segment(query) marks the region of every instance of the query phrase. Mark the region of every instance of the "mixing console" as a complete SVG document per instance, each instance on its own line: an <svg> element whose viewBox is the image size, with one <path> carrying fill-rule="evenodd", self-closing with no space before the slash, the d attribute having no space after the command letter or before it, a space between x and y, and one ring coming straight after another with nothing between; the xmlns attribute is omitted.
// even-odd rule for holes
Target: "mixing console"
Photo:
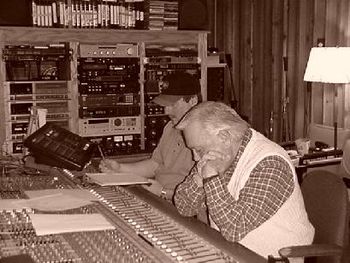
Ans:
<svg viewBox="0 0 350 263"><path fill-rule="evenodd" d="M67 170L52 169L48 172L40 172L31 168L17 167L4 167L0 166L0 189L1 199L13 199L26 198L25 190L34 190L48 188L85 188L98 200L82 207L57 212L53 211L41 211L31 208L0 210L0 260L16 255L29 255L34 262L61 263L97 263L108 262L112 263L141 262L151 263L164 262L187 262L191 263L208 262L264 262L266 261L241 245L225 241L218 232L193 219L181 217L173 206L166 201L158 198L149 192L140 187L122 187L114 186L102 187L86 183L82 172L71 172ZM116 228L112 230L94 231L85 231L37 236L30 218L31 213L50 213L79 214L100 213Z"/></svg>

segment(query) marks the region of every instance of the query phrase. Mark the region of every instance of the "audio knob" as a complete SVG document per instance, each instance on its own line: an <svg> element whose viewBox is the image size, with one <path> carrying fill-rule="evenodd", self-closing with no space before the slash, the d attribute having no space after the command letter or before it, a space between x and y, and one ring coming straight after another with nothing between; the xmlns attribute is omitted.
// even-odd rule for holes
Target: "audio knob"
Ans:
<svg viewBox="0 0 350 263"><path fill-rule="evenodd" d="M114 125L117 126L121 126L122 124L122 120L119 118L118 118L114 120Z"/></svg>
<svg viewBox="0 0 350 263"><path fill-rule="evenodd" d="M155 127L157 123L157 119L155 118L150 118L149 121L150 126L154 127L154 125Z"/></svg>
<svg viewBox="0 0 350 263"><path fill-rule="evenodd" d="M149 148L153 150L155 147L156 149L157 143L157 141L155 140L150 140L148 143Z"/></svg>
<svg viewBox="0 0 350 263"><path fill-rule="evenodd" d="M165 126L169 121L169 117L165 116L161 118L162 127L163 126Z"/></svg>
<svg viewBox="0 0 350 263"><path fill-rule="evenodd" d="M133 48L128 48L127 51L128 56L129 55L133 55L134 53L134 52Z"/></svg>

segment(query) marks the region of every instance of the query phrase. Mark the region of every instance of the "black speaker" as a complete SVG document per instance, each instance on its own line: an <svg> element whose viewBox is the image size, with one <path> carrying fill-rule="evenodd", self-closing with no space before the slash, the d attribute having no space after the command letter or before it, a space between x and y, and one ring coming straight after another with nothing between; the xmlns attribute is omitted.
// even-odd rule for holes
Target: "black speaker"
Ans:
<svg viewBox="0 0 350 263"><path fill-rule="evenodd" d="M179 21L178 30L208 30L209 23L208 19L207 0L179 0Z"/></svg>
<svg viewBox="0 0 350 263"><path fill-rule="evenodd" d="M31 26L32 24L31 7L31 0L4 0L6 1L1 1L0 6L0 25L3 26Z"/></svg>

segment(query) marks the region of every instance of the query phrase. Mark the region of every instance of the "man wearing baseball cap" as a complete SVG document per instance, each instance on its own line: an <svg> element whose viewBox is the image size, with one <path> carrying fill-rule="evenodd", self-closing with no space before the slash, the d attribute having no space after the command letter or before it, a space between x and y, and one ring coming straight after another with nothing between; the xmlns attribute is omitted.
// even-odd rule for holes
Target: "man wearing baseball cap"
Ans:
<svg viewBox="0 0 350 263"><path fill-rule="evenodd" d="M144 187L149 191L168 200L172 199L175 187L185 178L194 164L191 151L186 146L181 132L174 127L189 110L201 100L201 93L200 84L198 78L186 72L178 72L168 75L163 78L161 85L161 94L153 99L153 102L165 107L165 113L169 116L170 120L163 129L163 133L157 146L149 159L131 163L121 163L110 159L102 160L100 164L100 168L102 172L128 172L138 174L149 179L152 185Z"/></svg>

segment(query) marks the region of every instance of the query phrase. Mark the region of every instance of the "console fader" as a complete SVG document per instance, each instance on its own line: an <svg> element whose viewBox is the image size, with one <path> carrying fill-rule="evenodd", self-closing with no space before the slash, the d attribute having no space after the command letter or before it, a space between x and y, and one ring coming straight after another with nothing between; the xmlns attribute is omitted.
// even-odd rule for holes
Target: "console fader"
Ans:
<svg viewBox="0 0 350 263"><path fill-rule="evenodd" d="M37 236L29 216L32 213L55 213L51 211L40 211L28 208L22 209L0 209L0 261L10 257L28 255L35 263L51 262L68 263L139 263L143 262L148 263L183 262L193 263L206 262L231 263L235 262L248 263L257 263L267 261L239 244L226 242L218 232L194 219L185 218L179 215L174 207L166 201L155 196L141 187L123 187L115 186L101 187L91 184L84 180L83 172L73 172L53 168L46 172L41 172L31 168L25 168L18 165L10 166L0 164L1 168L0 183L0 193L1 199L10 199L26 198L24 190L37 190L47 188L73 189L78 188L88 189L98 200L89 205L57 212L67 214L100 213L116 227L112 230L74 232Z"/></svg>

